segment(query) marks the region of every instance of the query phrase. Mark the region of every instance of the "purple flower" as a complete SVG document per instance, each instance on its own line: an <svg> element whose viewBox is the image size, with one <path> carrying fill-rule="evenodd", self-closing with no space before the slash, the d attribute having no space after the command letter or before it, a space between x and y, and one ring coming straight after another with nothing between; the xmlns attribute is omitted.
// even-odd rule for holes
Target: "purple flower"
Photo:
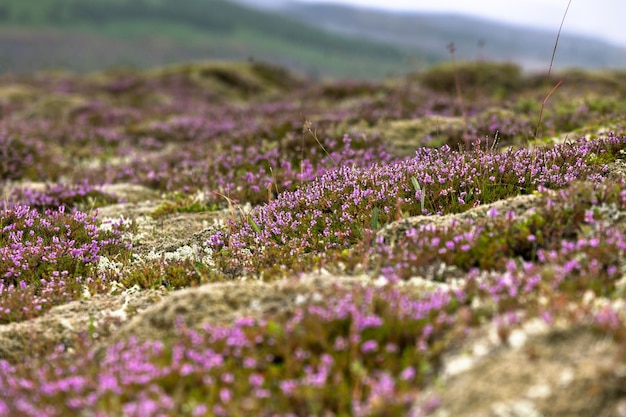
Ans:
<svg viewBox="0 0 626 417"><path fill-rule="evenodd" d="M232 393L230 389L226 388L221 388L219 392L219 397L221 402L225 404L229 403L231 401L232 397Z"/></svg>
<svg viewBox="0 0 626 417"><path fill-rule="evenodd" d="M416 375L415 369L412 367L406 367L400 374L399 378L403 381L409 381L414 379Z"/></svg>
<svg viewBox="0 0 626 417"><path fill-rule="evenodd" d="M265 379L263 375L256 373L254 373L249 376L249 382L251 386L256 387L261 387L263 384Z"/></svg>
<svg viewBox="0 0 626 417"><path fill-rule="evenodd" d="M298 385L296 381L292 380L282 380L284 381L280 381L279 385L281 390L284 394L289 395L293 393L297 387Z"/></svg>
<svg viewBox="0 0 626 417"><path fill-rule="evenodd" d="M364 342L361 347L361 351L364 353L369 353L374 352L378 350L378 342L375 340L369 340L365 342Z"/></svg>

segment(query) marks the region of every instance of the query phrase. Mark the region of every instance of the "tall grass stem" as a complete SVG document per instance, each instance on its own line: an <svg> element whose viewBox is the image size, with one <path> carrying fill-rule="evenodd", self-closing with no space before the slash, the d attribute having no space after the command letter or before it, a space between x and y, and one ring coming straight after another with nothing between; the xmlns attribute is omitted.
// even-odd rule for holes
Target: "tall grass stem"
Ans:
<svg viewBox="0 0 626 417"><path fill-rule="evenodd" d="M565 20L572 2L572 0L569 0L560 25L556 38L546 79L545 87L544 92L544 98L542 102L539 115L535 133L535 139L538 139L539 137L544 109L547 102L550 97L562 83L561 79L548 93L548 89L550 84L550 79L555 57L558 47L560 37Z"/></svg>

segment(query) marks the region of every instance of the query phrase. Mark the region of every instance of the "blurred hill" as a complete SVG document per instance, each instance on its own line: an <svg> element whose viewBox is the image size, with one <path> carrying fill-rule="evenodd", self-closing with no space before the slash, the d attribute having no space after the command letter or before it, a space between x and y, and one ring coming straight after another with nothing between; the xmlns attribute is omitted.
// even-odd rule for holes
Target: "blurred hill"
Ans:
<svg viewBox="0 0 626 417"><path fill-rule="evenodd" d="M445 46L454 41L457 56L466 59L506 60L514 62L527 69L545 69L552 54L558 27L551 31L541 30L520 26L509 25L465 15L452 14L404 12L392 12L338 5L279 1L271 3L273 10L287 17L295 18L335 33L389 44L417 58L421 56L438 56L444 60L449 57ZM559 42L556 63L562 67L597 68L609 68L626 67L626 49L590 37L561 34ZM256 5L266 4L262 1Z"/></svg>
<svg viewBox="0 0 626 417"><path fill-rule="evenodd" d="M29 72L45 68L67 68L81 71L121 65L143 67L190 60L217 59L251 59L269 61L308 72L326 75L364 77L379 77L392 72L399 73L406 69L404 53L390 46L330 33L294 19L255 9L224 0L6 0L0 1L0 72Z"/></svg>
<svg viewBox="0 0 626 417"><path fill-rule="evenodd" d="M285 2L272 0L269 9L264 1L246 1L255 5L216 0L1 0L0 5L0 72L26 73L44 69L96 70L116 66L147 67L191 60L226 59L269 61L313 75L359 78L374 78L420 70L439 61L450 59L445 45L454 41L459 58L515 61L526 68L545 68L552 52L555 34L507 26L457 15L398 14L339 6ZM557 57L557 65L589 68L608 67L626 67L626 50L593 39L562 36Z"/></svg>

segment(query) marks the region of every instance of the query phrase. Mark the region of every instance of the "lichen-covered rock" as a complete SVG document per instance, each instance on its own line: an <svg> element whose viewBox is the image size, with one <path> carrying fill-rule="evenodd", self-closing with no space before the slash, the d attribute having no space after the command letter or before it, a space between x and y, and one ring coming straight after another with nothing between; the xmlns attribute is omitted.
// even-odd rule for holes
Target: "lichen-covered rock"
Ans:
<svg viewBox="0 0 626 417"><path fill-rule="evenodd" d="M447 365L466 363L466 369L444 379L439 388L433 389L415 405L437 402L439 406L430 415L434 417L521 417L544 416L548 417L585 416L620 417L626 415L626 366L624 362L624 347L607 338L598 338L592 329L581 326L544 327L540 334L529 335L522 332L513 334L504 343L485 349L485 336L479 340L481 348L465 346L465 351L447 359Z"/></svg>

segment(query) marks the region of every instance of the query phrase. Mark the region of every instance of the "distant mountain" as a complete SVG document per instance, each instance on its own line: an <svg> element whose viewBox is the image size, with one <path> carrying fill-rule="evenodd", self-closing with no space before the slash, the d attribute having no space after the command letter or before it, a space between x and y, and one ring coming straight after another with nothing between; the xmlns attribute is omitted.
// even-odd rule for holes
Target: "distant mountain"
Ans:
<svg viewBox="0 0 626 417"><path fill-rule="evenodd" d="M285 6L290 0L234 0L235 2L252 7L257 9L266 10L270 10L279 9Z"/></svg>
<svg viewBox="0 0 626 417"><path fill-rule="evenodd" d="M456 15L391 13L343 6L299 3L282 0L103 0L0 0L0 72L29 72L53 68L87 71L119 66L144 67L194 60L225 59L269 61L314 75L359 78L371 78L402 74L450 59L445 46L454 41L458 57L470 59L482 58L515 61L529 68L545 68L553 49L555 33L537 31ZM626 67L626 51L606 43L582 37L561 36L557 59L558 66L601 67Z"/></svg>
<svg viewBox="0 0 626 417"><path fill-rule="evenodd" d="M538 30L525 27L507 25L464 15L408 12L398 13L339 5L292 2L274 3L274 10L281 14L336 33L386 43L415 56L419 62L419 56L436 56L442 59L449 59L446 45L454 41L457 56L468 59L482 58L513 61L527 68L545 68L549 62L554 46L557 28L553 31ZM626 49L592 38L580 36L561 35L557 53L557 64L562 67L600 68L605 67L626 67Z"/></svg>
<svg viewBox="0 0 626 417"><path fill-rule="evenodd" d="M365 77L379 77L391 72L400 73L406 71L405 53L390 45L332 33L297 19L223 0L0 0L0 71L26 72L49 67L91 70L120 65L145 67L187 60L210 59L250 59L270 61L308 72L326 75Z"/></svg>

